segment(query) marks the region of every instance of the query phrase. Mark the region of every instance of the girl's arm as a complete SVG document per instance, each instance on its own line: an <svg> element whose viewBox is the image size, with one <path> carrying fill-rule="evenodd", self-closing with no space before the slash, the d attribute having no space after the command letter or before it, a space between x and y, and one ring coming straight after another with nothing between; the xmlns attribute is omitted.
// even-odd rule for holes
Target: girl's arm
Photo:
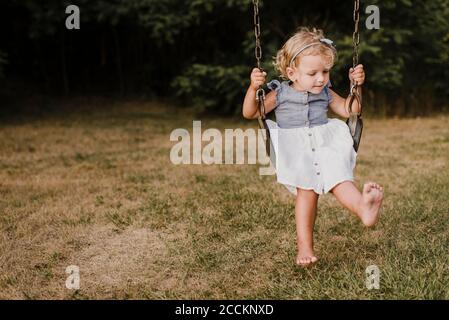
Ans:
<svg viewBox="0 0 449 320"><path fill-rule="evenodd" d="M256 100L256 92L260 86L265 83L265 79L266 73L261 71L257 68L253 68L251 75L251 82L244 99L242 113L244 118L249 119L254 119L258 117L260 113L258 109L258 104ZM267 114L274 109L276 101L276 91L270 91L265 97L265 113Z"/></svg>
<svg viewBox="0 0 449 320"><path fill-rule="evenodd" d="M329 106L333 112L340 116L344 118L349 118L350 114L349 115L349 110L350 94L346 99L340 96L332 90L330 88L329 91L332 96L332 100ZM352 112L357 112L357 114L360 110L360 106L357 100L355 98L352 105ZM360 98L362 98L362 89L359 85L359 87L357 87L357 91L359 94Z"/></svg>
<svg viewBox="0 0 449 320"><path fill-rule="evenodd" d="M243 117L247 119L257 119L260 113L258 107L256 99L256 91L250 87L247 91L243 104ZM265 95L265 114L267 114L273 110L276 102L276 93L274 90Z"/></svg>
<svg viewBox="0 0 449 320"><path fill-rule="evenodd" d="M345 99L340 96L330 89L329 90L332 96L332 101L329 106L336 114L341 116L348 119L350 115L349 112L350 95ZM363 65L359 64L354 68L350 68L349 73L349 79L351 83L354 81L358 84L357 91L361 101L362 97L362 90L361 85L363 85L365 78L365 74L363 69ZM356 113L360 112L361 107L355 98L352 105L352 112Z"/></svg>

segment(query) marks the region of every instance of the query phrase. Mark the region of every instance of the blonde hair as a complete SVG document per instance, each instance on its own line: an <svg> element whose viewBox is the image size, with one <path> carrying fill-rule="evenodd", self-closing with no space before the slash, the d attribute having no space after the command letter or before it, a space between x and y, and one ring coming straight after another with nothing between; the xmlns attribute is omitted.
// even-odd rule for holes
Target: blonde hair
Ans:
<svg viewBox="0 0 449 320"><path fill-rule="evenodd" d="M313 43L318 43L309 47L296 56L293 62L295 66L298 66L302 57L308 55L320 55L325 59L327 68L331 68L334 64L337 58L337 53L334 47L321 42L319 41L325 37L322 30L314 28L310 30L308 27L301 27L294 35L289 38L283 46L277 53L273 63L276 69L282 78L288 79L287 73L287 69L290 65L290 61L301 48Z"/></svg>

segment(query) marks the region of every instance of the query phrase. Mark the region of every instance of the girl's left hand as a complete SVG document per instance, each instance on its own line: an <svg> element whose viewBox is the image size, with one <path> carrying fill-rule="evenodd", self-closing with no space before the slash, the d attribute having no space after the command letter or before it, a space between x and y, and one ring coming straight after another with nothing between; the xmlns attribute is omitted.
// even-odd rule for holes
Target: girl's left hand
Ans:
<svg viewBox="0 0 449 320"><path fill-rule="evenodd" d="M365 73L362 64L358 64L355 68L350 68L349 73L349 78L352 83L353 79L358 85L362 85L364 83L365 77Z"/></svg>

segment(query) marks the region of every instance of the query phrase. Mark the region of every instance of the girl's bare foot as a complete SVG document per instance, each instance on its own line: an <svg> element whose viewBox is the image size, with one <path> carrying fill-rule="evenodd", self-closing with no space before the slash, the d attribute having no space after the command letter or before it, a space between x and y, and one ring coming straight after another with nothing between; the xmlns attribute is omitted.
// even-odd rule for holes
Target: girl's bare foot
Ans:
<svg viewBox="0 0 449 320"><path fill-rule="evenodd" d="M318 261L318 258L315 256L312 248L306 248L306 246L302 246L302 247L298 249L298 251L296 259L296 264L300 266L308 266L313 264Z"/></svg>
<svg viewBox="0 0 449 320"><path fill-rule="evenodd" d="M378 220L383 199L383 188L376 183L370 182L364 184L361 201L360 202L360 217L365 226L370 227L376 224Z"/></svg>

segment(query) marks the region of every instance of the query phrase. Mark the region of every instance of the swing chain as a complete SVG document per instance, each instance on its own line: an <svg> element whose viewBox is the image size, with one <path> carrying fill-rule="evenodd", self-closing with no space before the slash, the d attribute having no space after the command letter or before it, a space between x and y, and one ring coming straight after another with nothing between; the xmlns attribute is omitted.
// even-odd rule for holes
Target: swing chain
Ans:
<svg viewBox="0 0 449 320"><path fill-rule="evenodd" d="M257 68L262 71L261 65L262 51L260 40L260 27L259 4L259 0L253 0L254 12L254 23L255 45L255 56L257 63ZM256 92L256 100L259 106L260 116L263 119L265 119L265 107L264 103L265 97L265 92L261 85Z"/></svg>
<svg viewBox="0 0 449 320"><path fill-rule="evenodd" d="M358 46L360 42L359 23L360 17L359 10L360 4L360 0L354 0L354 9L353 18L355 25L355 29L353 33L353 69L358 63L359 58L358 53Z"/></svg>
<svg viewBox="0 0 449 320"><path fill-rule="evenodd" d="M259 5L259 1L257 0L253 0L254 12L254 29L256 45L255 46L255 55L257 62L257 66L260 70L261 69L260 65L260 61L262 57L262 50L260 42L260 34L261 34L260 30L260 26Z"/></svg>
<svg viewBox="0 0 449 320"><path fill-rule="evenodd" d="M358 90L358 85L356 81L351 80L349 107L348 105L349 118L346 122L350 130L351 135L353 139L353 147L356 153L359 147L360 142L363 128L362 111L362 107L361 96ZM360 15L359 17L360 0L354 0L354 11L353 18L355 26L353 36L353 70L358 64L359 57L358 52L358 47L360 40L359 25ZM356 100L359 107L359 112L356 113L352 112L352 106Z"/></svg>
<svg viewBox="0 0 449 320"><path fill-rule="evenodd" d="M360 41L359 23L360 19L360 0L354 0L354 7L353 18L354 22L353 43L353 68L355 68L358 64L359 59L358 48ZM355 99L359 104L360 109L358 114L361 115L361 98L357 90L358 86L357 82L353 81L352 80L350 90L350 96L351 98L349 104L349 113L352 114L352 105Z"/></svg>
<svg viewBox="0 0 449 320"><path fill-rule="evenodd" d="M262 130L264 138L267 156L270 157L271 150L270 149L271 144L270 141L270 133L266 122L265 107L264 100L265 102L265 92L261 85L256 92L256 100L258 104L259 112L258 120L259 126ZM263 72L263 69L261 68L262 50L260 39L261 32L260 31L259 0L253 0L254 14L254 22L255 44L255 56L257 63L257 68Z"/></svg>

